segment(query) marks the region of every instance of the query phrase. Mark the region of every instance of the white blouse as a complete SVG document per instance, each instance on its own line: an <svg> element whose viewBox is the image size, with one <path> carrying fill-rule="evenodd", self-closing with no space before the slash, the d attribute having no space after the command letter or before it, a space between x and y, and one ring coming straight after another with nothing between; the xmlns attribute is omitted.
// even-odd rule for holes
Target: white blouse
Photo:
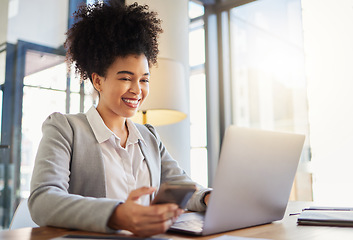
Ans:
<svg viewBox="0 0 353 240"><path fill-rule="evenodd" d="M127 119L128 137L125 148L120 146L120 138L115 135L105 124L95 107L93 105L86 114L89 123L101 147L105 169L107 198L116 199L125 201L131 191L143 186L151 186L150 173L146 162L138 144L139 138L142 144L146 144L143 138L133 122L129 119ZM140 198L138 202L144 205L149 205L150 201L149 195L145 195Z"/></svg>

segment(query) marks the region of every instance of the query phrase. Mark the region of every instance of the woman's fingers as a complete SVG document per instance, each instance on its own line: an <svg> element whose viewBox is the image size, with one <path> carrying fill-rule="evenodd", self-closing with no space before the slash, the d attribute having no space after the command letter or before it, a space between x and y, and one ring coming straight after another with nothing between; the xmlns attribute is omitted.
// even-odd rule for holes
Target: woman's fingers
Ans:
<svg viewBox="0 0 353 240"><path fill-rule="evenodd" d="M151 194L157 189L152 187L142 187L131 192L126 202L119 205L114 212L109 222L109 226L116 229L124 229L130 231L136 235L141 236L149 236L161 233L163 233L168 230L170 226L174 223L178 216L183 213L183 210L178 208L178 205L170 203L168 204L159 204L148 206L143 206L136 203L136 201L142 196L147 194Z"/></svg>
<svg viewBox="0 0 353 240"><path fill-rule="evenodd" d="M148 233L147 235L152 234L164 233L173 223L180 214L181 212L176 204L164 204L149 206L143 206L132 201L121 204L117 208L117 219L120 223L119 225L125 229L130 231L137 235L142 235Z"/></svg>
<svg viewBox="0 0 353 240"><path fill-rule="evenodd" d="M129 195L127 201L129 200L136 201L142 196L145 195L149 195L156 191L156 188L154 187L142 187L132 191Z"/></svg>
<svg viewBox="0 0 353 240"><path fill-rule="evenodd" d="M139 215L144 222L145 219L146 223L148 221L152 223L156 223L165 221L179 216L180 214L180 210L176 204L158 204L160 205L145 206L141 206L141 209L139 209Z"/></svg>
<svg viewBox="0 0 353 240"><path fill-rule="evenodd" d="M138 216L135 216L136 223L132 232L137 235L142 235L140 234L148 233L152 235L156 234L163 233L168 230L170 226L174 223L176 219L183 211L180 209L178 209L178 206L174 204L162 204L160 205L150 206L146 207L141 211L142 215Z"/></svg>

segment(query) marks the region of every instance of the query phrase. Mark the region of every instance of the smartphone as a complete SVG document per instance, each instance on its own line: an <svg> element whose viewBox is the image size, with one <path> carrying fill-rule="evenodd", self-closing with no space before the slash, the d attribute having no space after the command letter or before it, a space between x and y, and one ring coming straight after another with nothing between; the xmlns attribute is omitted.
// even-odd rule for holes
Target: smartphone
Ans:
<svg viewBox="0 0 353 240"><path fill-rule="evenodd" d="M197 188L195 184L191 183L163 183L160 187L160 188L156 195L151 204L156 204L173 203L178 204L179 208L183 209L186 207L187 203Z"/></svg>

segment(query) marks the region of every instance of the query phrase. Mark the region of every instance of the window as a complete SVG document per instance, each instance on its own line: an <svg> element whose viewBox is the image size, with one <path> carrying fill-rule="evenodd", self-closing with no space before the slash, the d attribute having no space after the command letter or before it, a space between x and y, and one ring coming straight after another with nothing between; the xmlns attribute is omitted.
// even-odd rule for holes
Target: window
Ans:
<svg viewBox="0 0 353 240"><path fill-rule="evenodd" d="M204 13L203 5L194 1L190 1L189 4L190 29L189 36L189 45L190 53L189 57L190 69L189 90L190 88L190 120L191 124L190 128L191 142L190 160L191 172L191 176L193 180L204 186L208 186L207 174L208 170L207 159L207 141L206 118L206 87L204 66L205 62L205 44L204 23L202 18Z"/></svg>
<svg viewBox="0 0 353 240"><path fill-rule="evenodd" d="M2 111L2 107L3 93L2 88L5 81L5 77L6 61L6 43L0 43L0 87L1 85L0 92L0 137L1 135L1 122L2 116L1 118Z"/></svg>
<svg viewBox="0 0 353 240"><path fill-rule="evenodd" d="M304 70L304 56L301 26L301 12L300 1L287 0L285 1L268 0L250 3L230 10L232 72L233 122L239 125L286 131L307 130L308 124L307 120L306 85Z"/></svg>
<svg viewBox="0 0 353 240"><path fill-rule="evenodd" d="M292 199L307 200L312 200L311 156L309 142L309 133L307 91L304 56L301 0L270 0L254 1L244 4L239 1L224 0L210 5L205 5L206 36L207 42L206 68L208 113L208 147L209 179L211 186L219 158L220 144L225 130L230 124L246 127L289 132L301 133L307 136L292 194Z"/></svg>
<svg viewBox="0 0 353 240"><path fill-rule="evenodd" d="M27 50L26 54L25 69L25 76L23 80L22 126L20 184L20 196L23 198L28 198L30 193L30 181L33 169L35 156L37 150L42 136L41 131L42 124L49 115L54 112L69 113L77 113L86 110L92 106L93 100L91 96L92 88L91 83L85 84L85 96L81 92L81 86L80 81L75 75L73 70L68 80L67 77L67 65L65 62L65 56L47 53L31 50ZM81 98L84 103L84 110L81 106Z"/></svg>
<svg viewBox="0 0 353 240"><path fill-rule="evenodd" d="M232 124L249 127L280 131L303 133L309 135L306 83L304 68L304 55L301 14L301 0L264 0L254 2L234 8L230 10L231 68ZM301 167L306 166L310 160L310 149L307 137L301 161ZM303 191L299 189L292 194L296 194L296 198L311 200L312 191ZM306 188L311 185L311 177L299 171L304 177L297 176L297 182L305 178L308 182L302 182Z"/></svg>

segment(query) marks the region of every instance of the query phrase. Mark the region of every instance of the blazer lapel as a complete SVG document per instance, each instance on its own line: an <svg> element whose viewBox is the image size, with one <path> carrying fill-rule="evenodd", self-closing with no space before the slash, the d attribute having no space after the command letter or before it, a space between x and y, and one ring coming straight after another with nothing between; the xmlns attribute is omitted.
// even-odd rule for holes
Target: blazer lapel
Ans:
<svg viewBox="0 0 353 240"><path fill-rule="evenodd" d="M160 181L158 177L159 169L155 161L151 160L153 159L150 155L150 153L145 145L145 144L142 143L140 139L138 141L139 146L144 157L149 170L150 176L150 180L151 186L159 187L159 181ZM151 194L153 195L152 198L153 198L155 193Z"/></svg>

